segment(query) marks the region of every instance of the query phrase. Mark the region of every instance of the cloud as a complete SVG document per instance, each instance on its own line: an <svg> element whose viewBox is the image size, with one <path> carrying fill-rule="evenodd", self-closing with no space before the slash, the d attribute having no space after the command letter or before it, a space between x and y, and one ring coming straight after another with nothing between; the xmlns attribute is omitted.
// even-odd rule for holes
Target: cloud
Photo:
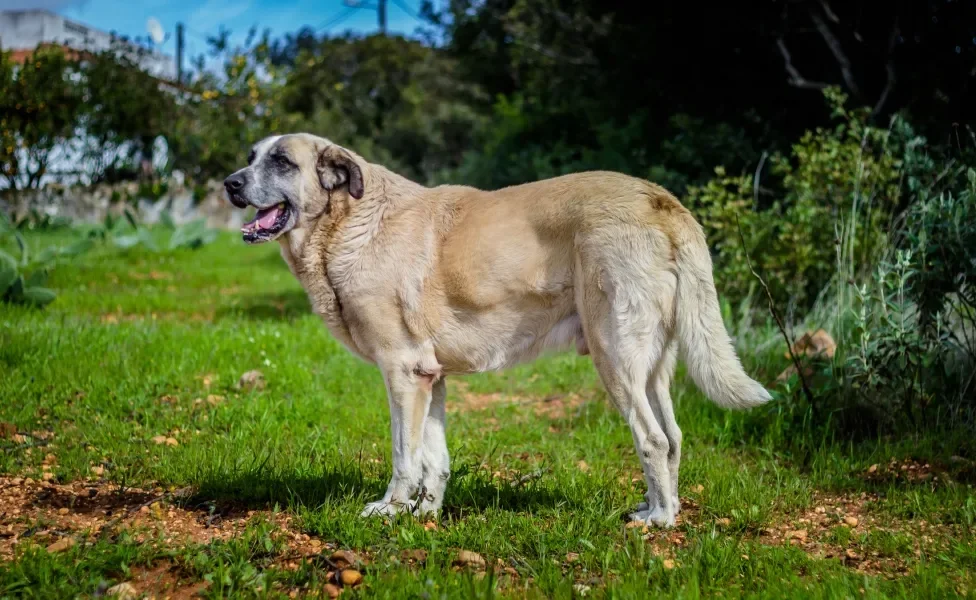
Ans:
<svg viewBox="0 0 976 600"><path fill-rule="evenodd" d="M195 10L188 21L199 29L208 30L216 29L219 25L232 20L246 13L250 7L250 0L207 0L204 4Z"/></svg>
<svg viewBox="0 0 976 600"><path fill-rule="evenodd" d="M0 10L44 10L55 11L82 6L87 3L87 0L0 0Z"/></svg>

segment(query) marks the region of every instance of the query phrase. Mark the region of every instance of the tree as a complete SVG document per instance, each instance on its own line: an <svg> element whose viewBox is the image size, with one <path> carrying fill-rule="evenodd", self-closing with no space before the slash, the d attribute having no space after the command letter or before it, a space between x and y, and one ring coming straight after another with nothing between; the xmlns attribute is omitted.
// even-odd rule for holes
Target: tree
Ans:
<svg viewBox="0 0 976 600"><path fill-rule="evenodd" d="M59 48L41 47L25 59L22 64L16 63L9 52L0 52L0 173L9 189L26 189L38 187L49 168L51 160L60 152L64 153L69 141L76 135L83 107L78 61Z"/></svg>

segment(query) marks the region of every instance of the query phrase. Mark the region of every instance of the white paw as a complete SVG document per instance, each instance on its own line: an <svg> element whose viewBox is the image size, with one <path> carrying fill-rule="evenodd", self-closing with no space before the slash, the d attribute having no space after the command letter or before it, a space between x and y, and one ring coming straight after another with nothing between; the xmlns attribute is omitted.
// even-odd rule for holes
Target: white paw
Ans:
<svg viewBox="0 0 976 600"><path fill-rule="evenodd" d="M378 501L367 504L360 514L361 517L384 516L393 516L400 513L410 512L412 507L406 503Z"/></svg>
<svg viewBox="0 0 976 600"><path fill-rule="evenodd" d="M655 507L653 510L641 509L639 504L637 511L629 515L629 520L662 527L672 527L675 523L675 515L672 514L660 507ZM646 503L640 503L646 507Z"/></svg>

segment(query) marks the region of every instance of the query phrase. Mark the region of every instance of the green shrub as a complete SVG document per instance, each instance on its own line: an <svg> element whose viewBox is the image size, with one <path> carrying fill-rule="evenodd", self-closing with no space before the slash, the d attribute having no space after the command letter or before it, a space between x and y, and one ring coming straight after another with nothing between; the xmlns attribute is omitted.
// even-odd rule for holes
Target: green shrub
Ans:
<svg viewBox="0 0 976 600"><path fill-rule="evenodd" d="M867 112L844 109L845 96L831 90L826 94L838 121L837 127L808 132L792 147L789 155L773 154L768 161L774 189L766 190L755 182L752 174L729 175L723 167L715 168L716 177L702 185L689 187L685 202L701 221L716 254L716 278L724 295L737 302L749 295L756 283L748 265L747 254L767 282L778 306L793 303L802 308L810 308L818 295L836 275L839 259L849 277L853 266L871 264L886 246L886 230L900 203L899 171L902 161L888 131L867 126Z"/></svg>

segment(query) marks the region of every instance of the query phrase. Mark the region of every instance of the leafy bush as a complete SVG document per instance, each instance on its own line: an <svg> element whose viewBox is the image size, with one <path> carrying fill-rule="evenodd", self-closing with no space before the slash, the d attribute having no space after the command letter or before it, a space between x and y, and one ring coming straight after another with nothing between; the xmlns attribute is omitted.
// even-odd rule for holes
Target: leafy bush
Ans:
<svg viewBox="0 0 976 600"><path fill-rule="evenodd" d="M92 245L91 241L83 238L63 247L53 246L46 248L35 257L30 255L26 242L17 229L8 220L4 214L0 213L0 246L11 246L10 241L14 242L20 253L19 260L0 248L0 301L9 303L30 305L38 307L45 306L57 298L55 292L45 287L51 268L59 259L77 256L89 250Z"/></svg>
<svg viewBox="0 0 976 600"><path fill-rule="evenodd" d="M807 309L836 274L839 259L849 277L852 266L871 264L886 246L886 230L901 201L899 178L902 159L897 156L890 132L867 125L868 112L844 109L845 96L833 89L826 94L838 123L834 129L819 128L804 135L791 149L789 156L774 153L769 160L774 189L768 191L756 182L752 174L729 175L723 167L715 168L716 177L702 185L689 187L687 204L701 221L716 253L716 277L724 295L739 301L749 295L756 284L745 253L765 279L778 305L793 303ZM745 245L740 241L740 226Z"/></svg>
<svg viewBox="0 0 976 600"><path fill-rule="evenodd" d="M957 193L946 192L934 197L922 197L908 209L899 245L893 256L879 267L870 281L858 287L852 343L844 373L852 398L860 398L876 411L876 417L887 425L903 416L914 422L928 422L937 417L972 424L976 406L976 289L972 286L976 278L976 171L969 169L966 174L966 186Z"/></svg>

